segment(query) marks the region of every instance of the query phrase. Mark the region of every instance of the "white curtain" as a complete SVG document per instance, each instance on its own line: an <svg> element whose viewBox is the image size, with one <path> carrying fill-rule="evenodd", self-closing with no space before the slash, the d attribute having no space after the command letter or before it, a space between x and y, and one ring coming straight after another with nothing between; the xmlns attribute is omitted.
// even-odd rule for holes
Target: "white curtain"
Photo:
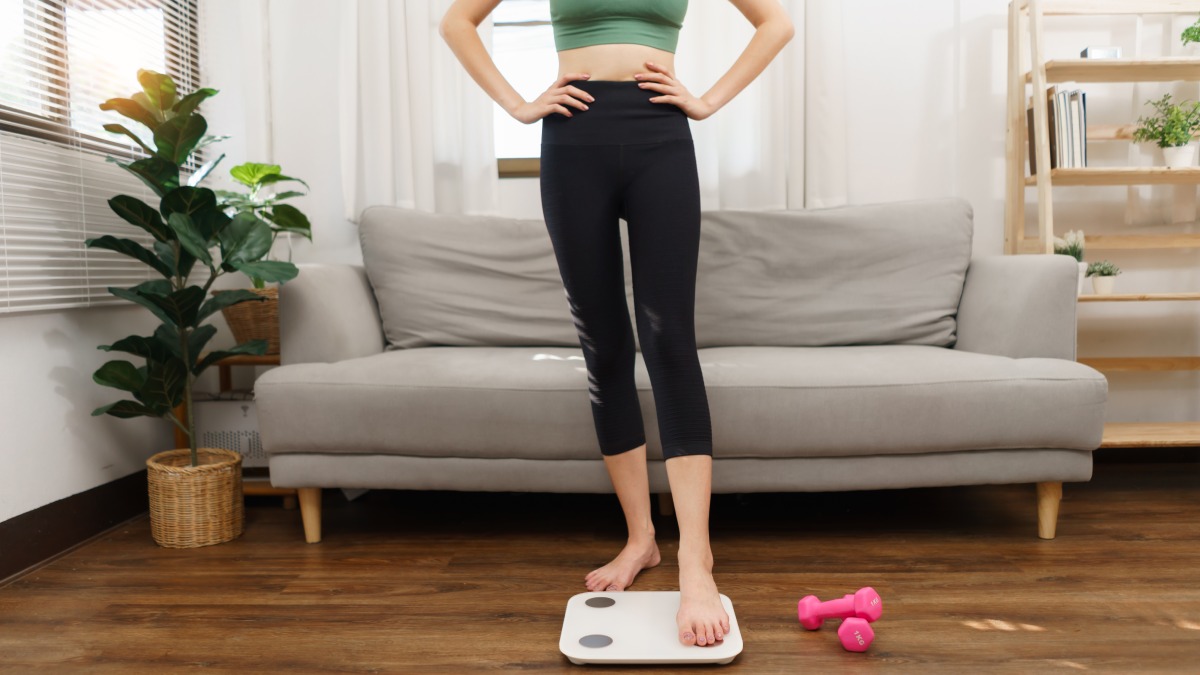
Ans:
<svg viewBox="0 0 1200 675"><path fill-rule="evenodd" d="M438 24L452 0L357 0L341 3L339 46L339 123L342 185L346 219L356 223L363 208L375 204L389 204L435 212L468 213L494 213L498 204L498 184L492 118L495 104L472 79L439 34ZM479 29L485 45L490 44L490 22Z"/></svg>
<svg viewBox="0 0 1200 675"><path fill-rule="evenodd" d="M498 209L498 182L492 139L495 104L470 77L438 33L437 25L452 0L356 0L342 4L339 46L341 165L346 218L356 223L362 209L373 204L394 204L436 212L495 213ZM796 35L764 72L709 119L691 122L696 144L703 208L770 209L832 206L846 203L846 171L845 88L842 77L843 47L841 3L836 0L780 0L796 27ZM753 26L728 2L693 2L686 16L675 59L675 73L694 95L703 94L734 62L753 35ZM480 37L491 51L490 20L480 25Z"/></svg>

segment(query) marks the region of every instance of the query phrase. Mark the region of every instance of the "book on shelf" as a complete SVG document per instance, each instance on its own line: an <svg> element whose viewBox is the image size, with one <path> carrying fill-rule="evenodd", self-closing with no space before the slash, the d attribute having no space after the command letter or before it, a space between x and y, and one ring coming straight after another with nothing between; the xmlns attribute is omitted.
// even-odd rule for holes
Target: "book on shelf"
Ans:
<svg viewBox="0 0 1200 675"><path fill-rule="evenodd" d="M1078 89L1072 90L1060 85L1055 85L1047 90L1047 116L1048 142L1051 168L1087 167L1086 102L1086 92ZM1037 175L1036 156L1036 136L1033 107L1031 98L1027 110L1028 148L1030 175Z"/></svg>

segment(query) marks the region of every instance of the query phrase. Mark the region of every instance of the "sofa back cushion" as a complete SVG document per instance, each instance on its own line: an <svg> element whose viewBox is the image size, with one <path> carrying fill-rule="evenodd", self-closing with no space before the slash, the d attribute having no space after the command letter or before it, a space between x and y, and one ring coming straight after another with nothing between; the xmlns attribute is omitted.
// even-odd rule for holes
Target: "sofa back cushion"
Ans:
<svg viewBox="0 0 1200 675"><path fill-rule="evenodd" d="M809 346L898 343L950 346L955 338L955 319L971 251L972 210L963 199L940 199L816 210L702 211L695 319L697 347L736 345ZM549 237L543 220L435 213L378 204L363 211L359 232L366 272L378 302L389 350L433 345L580 346ZM634 306L626 224L620 223L627 301L632 316Z"/></svg>
<svg viewBox="0 0 1200 675"><path fill-rule="evenodd" d="M697 289L696 326L698 346L762 345L807 346L874 344L912 344L951 346L956 338L956 314L972 249L973 213L969 203L960 199L939 199L823 209L759 211L728 210L704 212Z"/></svg>
<svg viewBox="0 0 1200 675"><path fill-rule="evenodd" d="M469 346L580 346L544 221L537 219L434 213L401 207L376 205L362 211L359 228L365 271L377 298L388 350L436 345Z"/></svg>

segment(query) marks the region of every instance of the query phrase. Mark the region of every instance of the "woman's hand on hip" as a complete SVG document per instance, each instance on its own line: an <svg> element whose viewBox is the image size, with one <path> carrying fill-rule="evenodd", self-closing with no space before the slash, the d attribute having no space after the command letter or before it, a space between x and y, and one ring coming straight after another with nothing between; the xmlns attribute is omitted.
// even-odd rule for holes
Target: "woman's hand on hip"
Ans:
<svg viewBox="0 0 1200 675"><path fill-rule="evenodd" d="M649 98L651 102L673 104L682 109L689 118L697 120L704 120L715 112L716 108L700 97L693 96L682 83L677 80L672 73L663 66L647 61L646 64L651 72L636 73L633 77L640 82L639 87L645 89L661 92L663 95Z"/></svg>
<svg viewBox="0 0 1200 675"><path fill-rule="evenodd" d="M589 108L584 102L595 101L591 95L575 86L565 84L573 80L584 80L591 76L585 73L568 73L561 76L545 91L534 100L520 105L512 112L512 116L523 123L528 124L535 122L552 113L559 113L569 117L573 116L567 105L585 111Z"/></svg>

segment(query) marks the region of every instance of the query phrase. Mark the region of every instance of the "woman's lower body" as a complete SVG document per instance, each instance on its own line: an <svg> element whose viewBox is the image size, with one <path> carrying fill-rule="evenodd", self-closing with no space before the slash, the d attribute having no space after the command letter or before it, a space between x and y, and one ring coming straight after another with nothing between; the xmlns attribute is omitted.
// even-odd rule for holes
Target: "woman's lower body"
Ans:
<svg viewBox="0 0 1200 675"><path fill-rule="evenodd" d="M638 87L637 81L574 80L570 83L595 96L587 111L570 108L574 117L554 113L542 119L540 183L543 212L587 368L589 397L598 443L629 525L629 542L618 557L585 578L589 590L624 590L642 568L656 566L660 559L651 522L644 426L633 375L636 353L625 289L619 218L627 221L638 339L652 386L661 443L680 529L680 639L687 644L711 644L722 639L729 625L711 576L712 558L708 535L712 450L711 422L694 332L694 305L700 229L700 200L696 162L688 118L676 105L648 101L659 93Z"/></svg>

